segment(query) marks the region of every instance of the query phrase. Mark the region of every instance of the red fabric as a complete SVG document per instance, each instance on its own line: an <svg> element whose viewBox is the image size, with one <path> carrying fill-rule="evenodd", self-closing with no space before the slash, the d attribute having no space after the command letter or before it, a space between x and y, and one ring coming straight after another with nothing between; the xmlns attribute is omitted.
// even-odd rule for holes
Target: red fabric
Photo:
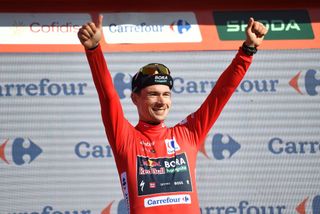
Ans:
<svg viewBox="0 0 320 214"><path fill-rule="evenodd" d="M240 49L230 65L222 74L210 94L198 110L173 127L169 128L163 123L156 125L151 125L140 121L135 128L125 119L119 98L112 83L112 79L102 52L100 46L95 49L86 51L87 57L92 73L93 78L99 97L103 122L109 143L113 151L125 199L130 206L130 214L150 214L159 213L192 214L200 213L196 187L196 178L195 171L197 154L205 140L206 136L234 91L242 79L250 65L252 58L244 54Z"/></svg>

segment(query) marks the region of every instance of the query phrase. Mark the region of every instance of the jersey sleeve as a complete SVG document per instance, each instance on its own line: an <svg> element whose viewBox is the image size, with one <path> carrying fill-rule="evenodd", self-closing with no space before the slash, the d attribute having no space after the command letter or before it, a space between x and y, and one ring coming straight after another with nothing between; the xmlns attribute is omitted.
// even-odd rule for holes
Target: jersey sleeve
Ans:
<svg viewBox="0 0 320 214"><path fill-rule="evenodd" d="M209 131L212 127L214 123L218 118L224 107L240 83L249 67L252 61L252 56L249 56L244 53L240 47L235 57L225 71L221 74L212 90L198 110L191 114L182 122L179 124L186 128L193 139L192 142L196 145L198 149L202 146Z"/></svg>
<svg viewBox="0 0 320 214"><path fill-rule="evenodd" d="M108 68L100 45L98 47L92 50L86 50L87 61L88 60L92 75L93 80L98 94L100 105L102 118L105 129L109 143L115 153L119 153L119 152L124 150L126 146L123 138L132 126L124 117L123 110L120 101L119 97L114 87L111 75Z"/></svg>

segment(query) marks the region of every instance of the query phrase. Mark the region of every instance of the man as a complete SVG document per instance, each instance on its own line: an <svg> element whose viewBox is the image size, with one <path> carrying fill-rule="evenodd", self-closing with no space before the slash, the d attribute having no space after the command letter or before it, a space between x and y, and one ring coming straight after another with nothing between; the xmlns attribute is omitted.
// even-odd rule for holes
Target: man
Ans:
<svg viewBox="0 0 320 214"><path fill-rule="evenodd" d="M169 70L164 64L152 63L141 68L132 79L132 92L131 99L137 108L139 116L139 123L134 127L125 119L119 98L113 85L111 76L109 72L99 43L102 33L102 16L100 16L96 24L92 22L83 25L78 34L80 41L84 47L98 94L101 107L102 118L109 143L112 148L115 159L124 197L127 203L128 213L137 214L171 213L176 214L200 214L200 209L197 194L195 173L197 153L204 142L207 134L217 119L224 106L242 79L251 64L252 56L256 51L256 47L260 45L267 30L262 24L250 18L246 31L246 39L232 62L220 77L215 86L199 109L188 116L184 120L173 127L169 128L165 126L164 121L171 107L171 89L174 83Z"/></svg>

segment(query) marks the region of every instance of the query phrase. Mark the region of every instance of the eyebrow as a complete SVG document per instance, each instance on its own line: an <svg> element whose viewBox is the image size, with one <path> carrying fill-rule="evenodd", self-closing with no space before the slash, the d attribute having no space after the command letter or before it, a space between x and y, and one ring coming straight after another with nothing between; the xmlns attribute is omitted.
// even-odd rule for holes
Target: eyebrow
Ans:
<svg viewBox="0 0 320 214"><path fill-rule="evenodd" d="M171 96L171 91L167 91L163 92L155 91L151 90L153 91L148 91L147 94L170 94Z"/></svg>

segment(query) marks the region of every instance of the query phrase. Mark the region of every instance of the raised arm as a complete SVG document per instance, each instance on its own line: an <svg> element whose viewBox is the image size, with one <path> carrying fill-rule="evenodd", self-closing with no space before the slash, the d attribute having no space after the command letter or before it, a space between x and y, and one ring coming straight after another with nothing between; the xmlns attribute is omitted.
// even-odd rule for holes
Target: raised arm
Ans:
<svg viewBox="0 0 320 214"><path fill-rule="evenodd" d="M93 80L98 94L101 110L102 118L109 143L114 151L115 155L117 154L119 150L123 150L124 145L122 139L129 127L130 126L126 119L125 120L119 97L117 93L113 84L112 77L110 73L100 45L99 45L102 35L102 25L103 17L100 15L96 23L92 22L85 24L79 29L78 33L78 37L82 45L84 46L91 71Z"/></svg>
<svg viewBox="0 0 320 214"><path fill-rule="evenodd" d="M102 35L102 28L103 16L99 15L97 23L91 22L86 23L79 29L78 33L78 37L81 43L84 47L86 51L87 58L89 63L93 78L99 97L101 104L103 99L109 99L117 94L113 86L112 79L99 43L101 39Z"/></svg>
<svg viewBox="0 0 320 214"><path fill-rule="evenodd" d="M261 44L265 34L267 33L267 29L261 23L256 21L252 18L250 18L247 25L246 32L246 39L242 47L240 47L238 52L235 57L227 68L222 74L219 78L216 84L204 102L198 110L187 118L188 123L184 124L193 131L195 138L195 142L199 142L198 146L201 146L203 143L207 134L211 128L214 123L218 118L225 105L238 86L242 80L252 61L252 55L256 52L256 48Z"/></svg>

